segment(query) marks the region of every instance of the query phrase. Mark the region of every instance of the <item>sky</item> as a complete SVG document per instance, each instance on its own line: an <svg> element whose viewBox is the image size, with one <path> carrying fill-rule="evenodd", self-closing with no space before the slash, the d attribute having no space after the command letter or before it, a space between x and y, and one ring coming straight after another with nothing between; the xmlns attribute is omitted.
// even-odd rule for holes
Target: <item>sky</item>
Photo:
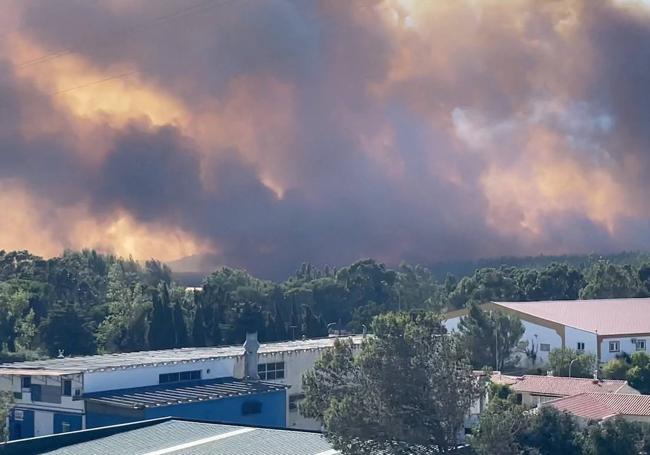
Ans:
<svg viewBox="0 0 650 455"><path fill-rule="evenodd" d="M243 267L263 277L284 277L302 263L341 265L369 256L394 265L402 261L422 264L497 256L605 252L650 248L650 2L640 0L160 0L0 0L0 250L26 249L49 258L67 249L89 248L139 259L156 258L167 261L199 255L207 264Z"/></svg>

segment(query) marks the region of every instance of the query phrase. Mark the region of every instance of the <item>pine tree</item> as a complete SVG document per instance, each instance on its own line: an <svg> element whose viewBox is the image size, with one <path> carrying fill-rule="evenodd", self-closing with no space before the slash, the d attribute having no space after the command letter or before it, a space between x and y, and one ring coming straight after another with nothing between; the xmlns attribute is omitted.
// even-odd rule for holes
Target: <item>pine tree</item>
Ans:
<svg viewBox="0 0 650 455"><path fill-rule="evenodd" d="M175 336L175 347L179 348L187 346L188 341L188 337L186 325L181 306L179 301L177 300L174 305L173 312L173 321Z"/></svg>

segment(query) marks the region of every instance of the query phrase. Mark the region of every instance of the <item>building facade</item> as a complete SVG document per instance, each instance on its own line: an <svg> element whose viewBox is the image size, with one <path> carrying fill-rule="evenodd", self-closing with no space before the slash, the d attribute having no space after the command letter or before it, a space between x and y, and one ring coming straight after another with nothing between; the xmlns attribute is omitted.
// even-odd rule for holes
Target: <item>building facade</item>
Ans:
<svg viewBox="0 0 650 455"><path fill-rule="evenodd" d="M300 416L297 405L302 397L302 375L311 368L324 350L333 348L335 337L258 345L254 356L246 356L243 346L190 348L54 359L0 365L0 390L12 392L15 404L9 415L9 426L11 439L39 436L155 417L173 416L261 426L276 426L300 429L320 429L320 423ZM211 387L211 393L200 394L196 386ZM351 337L355 345L360 345L362 337ZM256 377L251 377L250 371L258 371ZM133 398L134 394L139 396L139 401Z"/></svg>
<svg viewBox="0 0 650 455"><path fill-rule="evenodd" d="M605 299L526 302L492 302L481 305L484 310L501 312L517 316L521 321L525 330L516 353L518 365L528 368L545 365L548 361L548 355L554 349L566 347L578 351L595 355L599 362L606 362L623 354L631 354L638 351L646 351L647 342L650 338L650 298L635 298L633 299ZM467 309L447 313L445 325L449 331L457 330L460 321L467 313Z"/></svg>

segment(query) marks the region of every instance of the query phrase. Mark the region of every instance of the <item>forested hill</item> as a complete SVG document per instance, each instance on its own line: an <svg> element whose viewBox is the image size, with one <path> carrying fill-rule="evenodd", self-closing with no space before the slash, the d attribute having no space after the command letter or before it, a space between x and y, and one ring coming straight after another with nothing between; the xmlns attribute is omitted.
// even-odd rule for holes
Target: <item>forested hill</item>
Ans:
<svg viewBox="0 0 650 455"><path fill-rule="evenodd" d="M402 265L393 269L369 259L338 269L326 268L320 270L304 264L291 278L279 283L262 280L240 270L221 268L203 279L201 288L195 292L175 283L170 268L156 260L141 263L91 251L67 252L61 256L46 260L24 251L0 252L0 336L3 360L52 355L63 349L65 355L241 343L247 330L257 330L262 341L325 336L329 327L359 332L379 313L401 309L431 309L439 311L464 307L469 301L562 299L650 296L650 261L637 254L610 258L583 258L583 263L570 259L535 267L486 267L460 279L450 275L441 280L429 269L419 266Z"/></svg>

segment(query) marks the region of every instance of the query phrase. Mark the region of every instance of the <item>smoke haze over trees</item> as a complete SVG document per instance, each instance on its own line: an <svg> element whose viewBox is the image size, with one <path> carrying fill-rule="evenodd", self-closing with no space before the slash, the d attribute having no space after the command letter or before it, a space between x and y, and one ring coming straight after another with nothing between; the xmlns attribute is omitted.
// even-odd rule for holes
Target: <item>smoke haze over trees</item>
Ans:
<svg viewBox="0 0 650 455"><path fill-rule="evenodd" d="M561 262L537 268L513 267L483 268L459 279L451 275L439 280L426 267L403 264L393 269L369 258L338 269L327 267L320 269L304 263L288 280L277 282L260 279L243 270L222 268L204 278L200 287L188 290L174 281L172 269L155 259L142 263L88 250L67 252L61 256L45 259L25 251L0 251L0 336L3 356L7 359L41 355L56 356L61 348L67 355L242 343L248 330L258 331L261 341L326 336L331 329L358 332L369 326L376 315L399 310L427 310L442 312L492 300L528 300L650 296L650 261L644 262L636 255L632 264L623 265L603 260L584 260L585 268L577 268ZM481 323L478 317L475 327L468 327L468 332L491 339L495 323L499 325L503 349L510 349L520 328L518 322L499 318ZM494 357L493 351L475 349L474 361L483 364ZM622 283L616 278L623 274L630 278ZM505 359L508 353L504 350L498 357Z"/></svg>

